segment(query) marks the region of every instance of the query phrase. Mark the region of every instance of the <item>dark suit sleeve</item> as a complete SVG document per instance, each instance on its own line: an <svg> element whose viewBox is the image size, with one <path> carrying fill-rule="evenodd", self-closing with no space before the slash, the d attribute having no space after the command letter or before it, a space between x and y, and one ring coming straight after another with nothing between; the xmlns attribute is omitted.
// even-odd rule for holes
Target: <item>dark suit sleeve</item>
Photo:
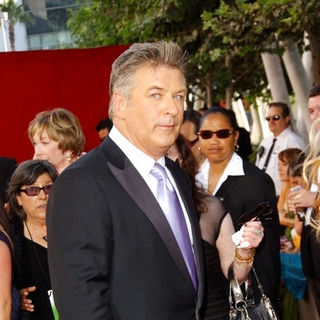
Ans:
<svg viewBox="0 0 320 320"><path fill-rule="evenodd" d="M277 302L280 279L280 260L279 256L280 248L280 243L279 220L276 202L275 188L272 179L264 173L260 175L260 188L254 191L257 195L258 199L261 199L261 202L266 201L270 203L273 208L273 215L272 220L263 222L264 230L264 238L257 250L254 266L255 266L259 279L262 284L266 294L277 308Z"/></svg>
<svg viewBox="0 0 320 320"><path fill-rule="evenodd" d="M98 319L113 319L108 299L113 247L111 219L107 196L99 182L90 175L83 172L78 168L73 168L62 173L55 182L49 201L47 211L48 241L48 258L52 285L54 297L61 320Z"/></svg>
<svg viewBox="0 0 320 320"><path fill-rule="evenodd" d="M223 205L230 214L236 229L240 229L237 226L237 221L242 214L254 210L257 205L262 202L269 202L273 209L272 219L268 221L263 222L264 230L264 238L256 251L254 266L257 272L260 281L264 289L266 294L272 301L276 307L277 301L280 278L280 261L279 252L280 248L279 221L276 203L276 198L274 185L272 180L267 174L248 162L244 161L243 163L245 174L244 176L235 176L229 177L221 186L217 194L218 197L224 200Z"/></svg>

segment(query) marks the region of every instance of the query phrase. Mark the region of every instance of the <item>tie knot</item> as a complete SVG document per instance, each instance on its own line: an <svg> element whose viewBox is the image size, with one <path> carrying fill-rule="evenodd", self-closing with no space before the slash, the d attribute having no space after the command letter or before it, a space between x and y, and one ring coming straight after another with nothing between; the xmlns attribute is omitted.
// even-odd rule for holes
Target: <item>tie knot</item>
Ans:
<svg viewBox="0 0 320 320"><path fill-rule="evenodd" d="M158 181L158 183L163 183L171 192L174 191L174 188L170 181L165 169L162 165L156 162L152 168L150 172Z"/></svg>
<svg viewBox="0 0 320 320"><path fill-rule="evenodd" d="M152 168L150 172L158 181L166 181L167 175L164 167L158 163L156 162Z"/></svg>

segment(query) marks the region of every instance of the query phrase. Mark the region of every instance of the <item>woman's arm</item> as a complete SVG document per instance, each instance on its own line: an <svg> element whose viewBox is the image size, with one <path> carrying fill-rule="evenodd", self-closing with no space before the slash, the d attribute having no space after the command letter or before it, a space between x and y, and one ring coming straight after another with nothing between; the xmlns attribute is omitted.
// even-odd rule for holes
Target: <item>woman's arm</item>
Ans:
<svg viewBox="0 0 320 320"><path fill-rule="evenodd" d="M8 247L4 242L0 241L0 298L0 320L11 320L11 303L12 305L11 290L12 268L11 255L10 251Z"/></svg>
<svg viewBox="0 0 320 320"><path fill-rule="evenodd" d="M229 214L227 214L222 222L219 236L216 242L216 245L219 253L221 268L227 279L228 269L232 262L233 263L234 273L236 277L240 283L246 280L248 274L252 268L253 259L254 255L254 248L258 247L263 237L260 231L263 231L263 227L259 221L251 221L247 223L244 231L242 236L244 240L249 242L250 246L247 248L240 248L236 249L236 247L231 238L232 234L235 232L231 218ZM237 257L235 255L237 249Z"/></svg>

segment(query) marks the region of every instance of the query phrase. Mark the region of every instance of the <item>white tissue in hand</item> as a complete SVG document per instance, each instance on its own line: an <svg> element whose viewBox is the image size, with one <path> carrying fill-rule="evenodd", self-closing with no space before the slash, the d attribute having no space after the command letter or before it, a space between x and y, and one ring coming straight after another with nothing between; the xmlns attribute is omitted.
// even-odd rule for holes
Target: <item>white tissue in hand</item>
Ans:
<svg viewBox="0 0 320 320"><path fill-rule="evenodd" d="M245 228L245 225L243 225L240 230L232 235L232 240L237 247L240 248L246 248L250 247L250 243L248 241L244 241L243 237L242 236L243 233Z"/></svg>

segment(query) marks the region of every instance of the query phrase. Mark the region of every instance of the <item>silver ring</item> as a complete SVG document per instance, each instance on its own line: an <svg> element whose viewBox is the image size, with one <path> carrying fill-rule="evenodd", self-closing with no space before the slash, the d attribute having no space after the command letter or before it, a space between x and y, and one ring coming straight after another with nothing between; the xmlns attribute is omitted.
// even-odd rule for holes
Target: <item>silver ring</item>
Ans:
<svg viewBox="0 0 320 320"><path fill-rule="evenodd" d="M262 230L258 230L255 232L257 236L262 237L263 237L264 233Z"/></svg>

